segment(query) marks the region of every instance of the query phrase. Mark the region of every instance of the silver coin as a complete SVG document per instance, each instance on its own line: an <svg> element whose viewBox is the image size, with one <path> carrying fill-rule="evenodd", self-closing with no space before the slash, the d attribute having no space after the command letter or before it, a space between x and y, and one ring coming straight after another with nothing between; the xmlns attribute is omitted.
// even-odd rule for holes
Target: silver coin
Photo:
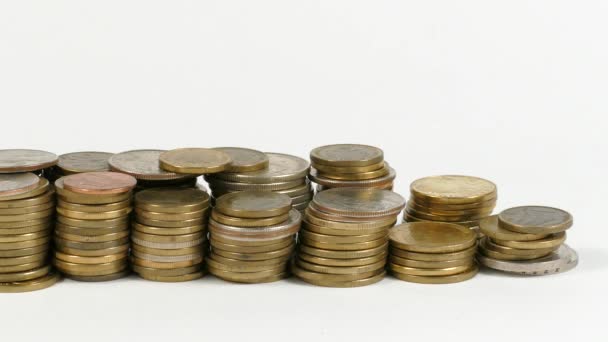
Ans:
<svg viewBox="0 0 608 342"><path fill-rule="evenodd" d="M536 276L565 272L574 268L578 263L578 253L567 245L563 244L559 249L548 256L539 259L526 261L504 261L491 258L478 254L477 259L481 264L489 268L505 272L523 275Z"/></svg>
<svg viewBox="0 0 608 342"><path fill-rule="evenodd" d="M335 215L350 217L374 217L392 215L397 215L405 206L405 199L400 195L392 191L369 188L334 188L319 193L315 195L312 201L316 208L321 211Z"/></svg>
<svg viewBox="0 0 608 342"><path fill-rule="evenodd" d="M316 169L312 168L310 170L309 176L311 180L319 185L332 188L341 187L375 187L393 182L396 177L396 172L393 168L389 167L389 174L385 176L373 179L366 180L348 181L338 180L326 178L319 175ZM317 191L324 190L322 189Z"/></svg>
<svg viewBox="0 0 608 342"><path fill-rule="evenodd" d="M0 150L0 173L14 173L40 170L53 166L57 163L58 159L57 155L46 151L23 149L6 149L4 150Z"/></svg>
<svg viewBox="0 0 608 342"><path fill-rule="evenodd" d="M207 177L207 179L220 179L225 181L245 183L256 184L278 183L291 181L305 178L310 166L309 162L302 158L287 154L273 153L267 153L269 160L269 165L267 169L257 171L241 173L221 173L215 174L211 177Z"/></svg>
<svg viewBox="0 0 608 342"><path fill-rule="evenodd" d="M286 233L286 235L291 235L296 233L299 229L301 225L302 217L299 211L291 209L289 213L289 217L286 222L276 225L264 227L239 227L223 224L216 221L211 218L209 221L209 232L230 235L241 235L242 237L249 236L259 236L261 237L265 234L279 234Z"/></svg>

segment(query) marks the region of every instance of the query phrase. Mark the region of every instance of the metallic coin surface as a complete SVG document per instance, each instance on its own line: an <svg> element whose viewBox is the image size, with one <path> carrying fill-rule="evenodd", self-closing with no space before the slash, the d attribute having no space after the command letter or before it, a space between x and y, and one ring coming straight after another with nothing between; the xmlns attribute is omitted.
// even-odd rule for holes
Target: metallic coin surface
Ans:
<svg viewBox="0 0 608 342"><path fill-rule="evenodd" d="M223 193L239 191L257 190L258 191L277 191L290 189L304 185L306 182L305 178L301 178L282 182L277 182L260 184L220 181L210 177L205 177L208 181L211 189L217 192Z"/></svg>
<svg viewBox="0 0 608 342"><path fill-rule="evenodd" d="M190 281L202 278L206 273L203 271L197 271L197 272L176 276L170 276L154 275L147 273L137 273L140 277L146 280L161 282L183 282Z"/></svg>
<svg viewBox="0 0 608 342"><path fill-rule="evenodd" d="M129 218L127 216L121 217L115 219L101 220L86 220L69 218L61 215L57 215L57 222L65 225L74 227L83 228L89 228L93 229L98 228L109 228L128 227L129 222Z"/></svg>
<svg viewBox="0 0 608 342"><path fill-rule="evenodd" d="M206 192L196 188L157 188L155 189L148 189L138 192L134 197L137 208L149 211L163 213L182 213L202 210L208 207L210 198Z"/></svg>
<svg viewBox="0 0 608 342"><path fill-rule="evenodd" d="M180 256L194 254L201 254L206 248L204 244L199 243L199 244L189 247L180 248L174 249L164 249L152 248L143 246L136 244L132 244L132 251L137 251L138 253L149 254L159 256Z"/></svg>
<svg viewBox="0 0 608 342"><path fill-rule="evenodd" d="M314 167L317 171L323 174L333 173L336 174L342 174L363 173L373 171L381 169L385 166L385 162L384 161L366 166L332 166L320 164L315 164Z"/></svg>
<svg viewBox="0 0 608 342"><path fill-rule="evenodd" d="M263 152L251 149L236 147L218 147L213 149L224 152L229 155L232 161L225 172L235 173L242 172L251 172L267 168L269 164L269 157Z"/></svg>
<svg viewBox="0 0 608 342"><path fill-rule="evenodd" d="M51 208L54 208L55 205L56 204L52 201L46 203L38 205L27 207L16 208L4 209L0 208L0 216L5 215L17 215L33 213L42 211L47 210Z"/></svg>
<svg viewBox="0 0 608 342"><path fill-rule="evenodd" d="M265 153L269 159L269 165L267 169L257 171L241 173L224 173L214 174L213 177L219 179L228 181L255 184L260 184L286 182L298 179L302 179L306 177L310 166L309 162L304 159L294 156L286 154L274 153Z"/></svg>
<svg viewBox="0 0 608 342"><path fill-rule="evenodd" d="M163 152L159 157L160 167L167 171L184 174L194 174L196 175L222 172L228 169L232 162L230 155L219 150L203 148L181 148Z"/></svg>
<svg viewBox="0 0 608 342"><path fill-rule="evenodd" d="M22 193L11 195L0 196L0 203L3 202L18 200L34 198L38 196L46 194L50 192L54 193L54 189L51 188L48 180L44 178L40 178L39 182L37 187L32 190Z"/></svg>
<svg viewBox="0 0 608 342"><path fill-rule="evenodd" d="M566 240L566 236L565 232L561 232L557 233L551 234L539 240L525 241L515 241L492 239L495 243L503 246L512 248L521 249L533 250L544 249L556 248L560 245Z"/></svg>
<svg viewBox="0 0 608 342"><path fill-rule="evenodd" d="M275 226L251 228L247 227L240 227L225 225L211 219L209 222L209 231L214 234L217 233L234 237L249 237L263 239L271 238L272 237L277 238L284 237L295 234L299 231L301 224L301 215L297 210L293 209L289 211L289 220L286 222Z"/></svg>
<svg viewBox="0 0 608 342"><path fill-rule="evenodd" d="M101 152L87 151L85 152L76 152L64 154L59 156L57 166L63 174L70 174L86 172L111 171L111 170L108 160L114 153Z"/></svg>
<svg viewBox="0 0 608 342"><path fill-rule="evenodd" d="M352 231L351 235L362 235L365 233L355 233L359 230L363 231L370 230L375 230L391 226L395 223L395 217L390 217L379 220L375 218L364 221L351 222L335 221L320 218L314 215L314 211L310 208L305 210L305 215L304 220L308 223L321 227L329 228L339 230Z"/></svg>
<svg viewBox="0 0 608 342"><path fill-rule="evenodd" d="M294 238L293 235L278 238L274 237L265 238L249 237L233 236L221 234L217 232L209 236L211 240L217 241L228 244L247 247L256 246L262 246L271 245L282 242L289 241L293 241Z"/></svg>
<svg viewBox="0 0 608 342"><path fill-rule="evenodd" d="M232 266L236 267L245 266L251 268L260 267L275 266L279 265L284 264L289 261L293 256L290 254L274 258L263 260L257 260L253 261L247 260L240 260L221 256L217 254L212 253L209 258L222 264L226 266Z"/></svg>
<svg viewBox="0 0 608 342"><path fill-rule="evenodd" d="M64 189L64 177L63 177L56 180L54 184L59 198L67 202L78 204L106 204L128 200L133 196L131 191L123 193L117 194L98 195L77 193Z"/></svg>
<svg viewBox="0 0 608 342"><path fill-rule="evenodd" d="M163 220L150 219L140 215L136 217L137 222L149 226L163 228L182 228L196 226L203 224L205 220L205 217L200 217L192 219L184 220L173 221Z"/></svg>
<svg viewBox="0 0 608 342"><path fill-rule="evenodd" d="M571 214L563 210L555 208L542 206L521 206L505 210L498 215L499 224L502 228L521 233L538 234L550 234L565 231L573 225L573 218Z"/></svg>
<svg viewBox="0 0 608 342"><path fill-rule="evenodd" d="M323 243L336 244L340 244L359 243L372 241L380 239L386 239L388 232L388 228L382 231L370 234L362 235L353 235L347 236L335 235L331 235L319 233L314 232L307 229L308 225L305 225L305 229L302 229L299 233L299 237L300 237L306 240L310 240L319 242Z"/></svg>
<svg viewBox="0 0 608 342"><path fill-rule="evenodd" d="M32 213L25 214L9 215L4 215L0 216L0 222L6 223L13 222L20 222L33 220L50 217L54 214L54 210L52 209L48 209Z"/></svg>
<svg viewBox="0 0 608 342"><path fill-rule="evenodd" d="M112 211L102 212L84 212L69 210L62 207L57 207L56 210L57 214L68 218L82 220L106 220L119 219L127 216L133 210L132 207L128 207Z"/></svg>
<svg viewBox="0 0 608 342"><path fill-rule="evenodd" d="M393 263L388 263L388 269L395 273L405 274L409 275L428 276L445 276L457 274L465 272L472 267L469 265L464 265L445 268L419 268L403 266Z"/></svg>
<svg viewBox="0 0 608 342"><path fill-rule="evenodd" d="M276 250L268 252L249 253L233 252L223 250L216 248L212 248L212 253L227 258L245 261L258 261L265 260L274 259L292 254L295 248L295 242L286 247Z"/></svg>
<svg viewBox="0 0 608 342"><path fill-rule="evenodd" d="M348 181L356 181L374 179L386 176L390 173L387 162L383 168L376 170L366 172L354 173L329 173L319 172L320 176L332 179Z"/></svg>
<svg viewBox="0 0 608 342"><path fill-rule="evenodd" d="M65 277L76 281L87 282L102 282L115 280L126 277L132 272L128 268L124 270L116 273L100 275L88 276L82 276L69 274L65 274Z"/></svg>
<svg viewBox="0 0 608 342"><path fill-rule="evenodd" d="M420 208L429 210L444 211L459 211L484 210L484 209L488 210L495 207L497 199L496 197L482 202L460 204L448 203L437 203L426 201L420 198L416 198L412 196L407 202L412 205L413 208Z"/></svg>
<svg viewBox="0 0 608 342"><path fill-rule="evenodd" d="M12 282L4 282L0 283L0 293L14 293L34 291L43 289L51 286L58 282L60 278L59 273L48 273L47 275L34 279L22 281Z"/></svg>
<svg viewBox="0 0 608 342"><path fill-rule="evenodd" d="M466 221L479 220L486 217L490 213L479 213L467 215L456 215L458 216L451 215L447 216L441 215L430 214L418 211L408 207L405 212L411 216L416 217L420 219L432 221L453 222L459 222Z"/></svg>
<svg viewBox="0 0 608 342"><path fill-rule="evenodd" d="M543 250L530 250L525 253L510 253L504 253L504 249L492 242L486 238L482 238L479 246L479 250L478 259L480 255L489 257L494 259L501 260L511 261L526 260L530 260L539 259L551 254L551 251Z"/></svg>
<svg viewBox="0 0 608 342"><path fill-rule="evenodd" d="M150 211L142 210L136 207L135 211L137 218L143 218L152 220L167 221L180 222L198 219L200 219L202 225L205 216L207 216L208 210L207 208L197 211L178 213L150 212Z"/></svg>
<svg viewBox="0 0 608 342"><path fill-rule="evenodd" d="M311 255L304 253L298 253L298 258L307 262L319 265L328 266L348 267L361 266L373 264L381 261L386 262L387 257L388 253L386 251L379 254L370 257L351 259L343 259L323 258Z"/></svg>
<svg viewBox="0 0 608 342"><path fill-rule="evenodd" d="M373 179L365 180L351 181L347 181L332 179L325 177L321 176L317 170L313 168L310 169L309 178L314 182L325 187L333 188L344 187L353 187L376 188L381 188L392 187L392 183L396 177L396 171L392 168L388 166L389 173L385 176ZM322 190L326 190L323 187Z"/></svg>
<svg viewBox="0 0 608 342"><path fill-rule="evenodd" d="M449 253L463 250L475 245L477 238L476 234L469 229L455 224L439 222L412 222L398 225L389 230L389 236L391 245L401 249L414 252L431 253Z"/></svg>
<svg viewBox="0 0 608 342"><path fill-rule="evenodd" d="M238 227L264 227L271 226L283 223L289 219L289 212L278 216L262 218L239 218L226 215L222 214L218 211L214 210L211 215L212 219L222 224L235 226Z"/></svg>
<svg viewBox="0 0 608 342"><path fill-rule="evenodd" d="M299 242L304 245L325 250L342 251L354 251L365 250L374 248L385 245L388 240L386 236L375 240L363 242L353 243L325 243L307 239L301 236L300 235Z"/></svg>
<svg viewBox="0 0 608 342"><path fill-rule="evenodd" d="M481 220L480 219L479 226L482 233L489 237L493 239L515 241L528 241L537 240L545 238L548 234L534 234L520 233L508 230L500 227L498 219L498 215L494 215Z"/></svg>
<svg viewBox="0 0 608 342"><path fill-rule="evenodd" d="M378 247L372 248L366 250L348 251L343 251L327 250L308 246L300 244L298 247L300 251L307 254L324 258L345 259L353 259L370 257L384 252L388 249L388 243L386 243Z"/></svg>
<svg viewBox="0 0 608 342"><path fill-rule="evenodd" d="M253 253L257 253L270 252L276 250L282 249L292 244L293 239L288 239L272 244L263 245L259 246L247 246L228 244L215 240L211 235L210 243L212 247L226 251L232 252Z"/></svg>
<svg viewBox="0 0 608 342"><path fill-rule="evenodd" d="M130 207L133 202L129 199L123 201L106 204L98 204L94 205L88 204L80 204L68 202L64 200L60 199L57 202L57 206L68 210L80 212L95 213L105 212L118 210Z"/></svg>
<svg viewBox="0 0 608 342"><path fill-rule="evenodd" d="M134 272L140 275L145 275L149 277L161 276L162 277L176 277L202 271L203 264L201 264L186 267L169 269L159 269L141 266L133 265L132 266Z"/></svg>
<svg viewBox="0 0 608 342"><path fill-rule="evenodd" d="M312 150L310 154L311 161L314 163L332 166L342 166L346 167L351 166L366 166L379 163L383 161L384 157L383 151L380 149L372 146L356 144L336 144L318 147Z"/></svg>
<svg viewBox="0 0 608 342"><path fill-rule="evenodd" d="M260 218L278 216L287 213L291 210L291 198L287 195L270 192L258 191L247 191L242 192L227 194L216 200L215 209L222 213L233 217L248 218Z"/></svg>
<svg viewBox="0 0 608 342"><path fill-rule="evenodd" d="M466 266L467 268L472 267L474 263L474 259L471 257L462 259L458 259L442 261L425 261L413 260L392 255L389 257L390 264L391 263L402 266L414 268L429 269L441 269Z"/></svg>
<svg viewBox="0 0 608 342"><path fill-rule="evenodd" d="M332 274L357 274L371 272L379 270L384 269L385 264L385 260L381 260L371 264L360 266L327 266L319 265L307 262L297 257L296 262L297 266L303 269L310 271L319 273Z"/></svg>
<svg viewBox="0 0 608 342"><path fill-rule="evenodd" d="M319 193L314 197L312 202L318 209L327 213L352 217L374 217L392 215L398 214L405 206L405 201L403 197L398 194L391 191L374 189L348 188L334 188Z"/></svg>
<svg viewBox="0 0 608 342"><path fill-rule="evenodd" d="M27 172L29 173L21 173L13 174L15 173L0 174L0 197L7 196L23 194L35 189L39 184L40 179L37 175Z"/></svg>
<svg viewBox="0 0 608 342"><path fill-rule="evenodd" d="M137 181L134 177L123 173L106 171L108 172L87 172L70 175L63 178L63 186L65 190L83 194L98 195L109 195L125 193L130 191L135 188Z"/></svg>
<svg viewBox="0 0 608 342"><path fill-rule="evenodd" d="M20 248L16 249L0 250L0 257L4 258L5 257L17 257L31 255L39 253L44 251L48 251L50 247L49 244L41 244L36 246L30 247Z"/></svg>
<svg viewBox="0 0 608 342"><path fill-rule="evenodd" d="M108 255L117 254L128 252L129 248L129 244L122 244L122 245L114 247L105 248L88 250L68 247L60 245L55 246L56 250L66 254L77 256L88 257L95 257Z"/></svg>
<svg viewBox="0 0 608 342"><path fill-rule="evenodd" d="M46 265L36 269L19 272L10 273L4 274L0 274L0 283L14 282L31 280L42 277L49 273L51 269L51 265Z"/></svg>
<svg viewBox="0 0 608 342"><path fill-rule="evenodd" d="M578 263L578 253L564 243L558 250L543 258L534 260L524 261L510 261L493 259L493 258L481 255L478 256L479 262L486 267L501 271L523 275L545 275L563 272L573 269Z"/></svg>
<svg viewBox="0 0 608 342"><path fill-rule="evenodd" d="M537 258L542 256L547 255L558 249L559 245L554 247L538 249L521 249L510 247L505 246L495 243L491 238L485 238L483 242L484 248L501 253L515 256L516 257L521 257L525 259L529 259L535 257ZM515 260L516 258L512 258Z"/></svg>
<svg viewBox="0 0 608 342"><path fill-rule="evenodd" d="M443 203L456 204L480 202L496 197L496 185L489 181L476 177L456 175L445 175L443 176L432 176L419 179L413 182L410 187L413 196L432 203Z"/></svg>
<svg viewBox="0 0 608 342"><path fill-rule="evenodd" d="M42 170L55 165L59 158L54 154L46 151L23 149L5 149L0 151L0 173L15 173Z"/></svg>
<svg viewBox="0 0 608 342"><path fill-rule="evenodd" d="M435 262L447 261L454 260L472 258L476 254L477 250L477 244L467 249L461 251L449 253L426 253L412 252L401 249L394 247L390 247L390 254L395 256L412 260Z"/></svg>
<svg viewBox="0 0 608 342"><path fill-rule="evenodd" d="M329 275L319 276L320 273L306 271L294 264L292 267L292 271L297 277L306 282L313 285L328 287L345 288L367 286L378 282L382 280L386 273L384 270L380 270L376 275L368 276L377 272L369 272L356 275ZM341 280L346 276L351 276L355 280ZM365 277L363 278L358 278L357 276ZM335 279L340 279L340 280L333 280ZM338 276L343 276L339 278Z"/></svg>
<svg viewBox="0 0 608 342"><path fill-rule="evenodd" d="M411 282L425 284L449 284L456 283L468 280L474 277L478 273L479 269L477 265L461 273L445 276L425 276L415 275L393 272L391 272L394 277L401 280Z"/></svg>
<svg viewBox="0 0 608 342"><path fill-rule="evenodd" d="M115 154L109 159L109 163L113 171L116 171L132 175L139 180L157 180L155 181L169 180L186 179L193 176L180 174L167 171L160 168L159 158L163 150L133 150Z"/></svg>
<svg viewBox="0 0 608 342"><path fill-rule="evenodd" d="M141 224L137 222L132 222L132 228L143 233L158 235L177 235L190 234L200 232L205 230L205 226L203 224L186 227L174 227L170 228L158 227L154 227Z"/></svg>
<svg viewBox="0 0 608 342"><path fill-rule="evenodd" d="M8 209L23 208L41 205L46 203L53 202L55 191L46 191L39 195L30 198L9 200L3 201L5 200L0 200L0 209ZM41 183L46 183L48 188L48 181L45 180Z"/></svg>

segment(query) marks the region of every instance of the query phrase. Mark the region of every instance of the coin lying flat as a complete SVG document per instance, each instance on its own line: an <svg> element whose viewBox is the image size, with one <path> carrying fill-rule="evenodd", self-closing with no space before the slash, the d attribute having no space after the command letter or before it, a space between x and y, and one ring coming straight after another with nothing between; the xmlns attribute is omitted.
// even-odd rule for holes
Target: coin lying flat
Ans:
<svg viewBox="0 0 608 342"><path fill-rule="evenodd" d="M222 172L228 169L232 162L230 155L219 150L202 148L181 148L161 153L159 158L161 168L168 171L185 174L193 174L197 175Z"/></svg>
<svg viewBox="0 0 608 342"><path fill-rule="evenodd" d="M38 176L32 173L28 173L14 174L11 173L7 174L0 174L0 197L7 196L23 194L35 189L39 185L40 179Z"/></svg>
<svg viewBox="0 0 608 342"><path fill-rule="evenodd" d="M482 202L490 199L496 197L496 185L489 181L477 177L456 175L446 175L442 176L435 176L422 178L415 181L411 184L410 189L412 193L418 200L422 200L434 203L440 203L461 204L478 202Z"/></svg>
<svg viewBox="0 0 608 342"><path fill-rule="evenodd" d="M365 180L351 181L346 182L344 181L329 178L322 176L315 168L311 168L309 176L311 180L320 185L325 186L330 188L339 187L367 187L382 188L386 186L391 186L392 188L392 183L396 177L396 173L394 169L388 166L388 174L384 176L378 178Z"/></svg>
<svg viewBox="0 0 608 342"><path fill-rule="evenodd" d="M257 171L241 173L222 173L214 174L213 177L219 179L231 182L235 182L255 184L280 183L305 178L308 172L310 166L309 162L301 158L287 154L273 153L266 153L269 160L268 168Z"/></svg>
<svg viewBox="0 0 608 342"><path fill-rule="evenodd" d="M479 226L482 233L491 238L500 240L519 241L527 241L538 240L543 238L547 236L546 234L530 234L514 232L500 227L497 214L486 218L480 221Z"/></svg>
<svg viewBox="0 0 608 342"><path fill-rule="evenodd" d="M211 217L214 220L222 224L226 225L230 225L238 227L264 227L276 225L286 221L289 219L289 213L282 214L277 216L261 218L241 218L224 215L217 211L213 211Z"/></svg>
<svg viewBox="0 0 608 342"><path fill-rule="evenodd" d="M389 232L389 237L392 245L402 249L415 252L430 253L449 253L463 250L475 245L477 238L475 233L468 229L459 225L440 222L413 222L411 223L406 223L393 227Z"/></svg>
<svg viewBox="0 0 608 342"><path fill-rule="evenodd" d="M272 192L252 191L246 191L244 192L232 193L220 197L216 202L215 209L224 214L235 217L248 218L260 218L278 216L289 212L291 208L291 199L289 196Z"/></svg>
<svg viewBox="0 0 608 342"><path fill-rule="evenodd" d="M56 283L60 278L59 273L48 273L48 274L39 278L29 280L12 282L0 283L0 293L13 293L34 291L39 290L50 287Z"/></svg>
<svg viewBox="0 0 608 342"><path fill-rule="evenodd" d="M55 165L59 158L54 154L46 151L23 149L6 149L4 150L0 150L0 173L7 173L24 172L41 170Z"/></svg>
<svg viewBox="0 0 608 342"><path fill-rule="evenodd" d="M578 253L564 243L559 249L548 256L540 259L525 261L514 261L498 260L482 255L478 256L479 262L485 266L496 270L523 275L545 275L567 271L573 269L578 263Z"/></svg>
<svg viewBox="0 0 608 342"><path fill-rule="evenodd" d="M232 161L225 172L235 173L240 172L251 172L267 168L269 164L268 156L263 152L251 149L236 147L219 147L213 149L221 151L229 155Z"/></svg>
<svg viewBox="0 0 608 342"><path fill-rule="evenodd" d="M126 174L115 172L86 172L67 176L63 178L63 186L65 190L67 190L78 193L96 195L109 195L126 193L134 189L138 181L133 177Z"/></svg>
<svg viewBox="0 0 608 342"><path fill-rule="evenodd" d="M560 232L558 233L551 234L543 238L538 240L528 241L514 241L493 239L494 243L507 247L522 249L533 250L537 249L556 248L560 245L566 240L566 236L565 232Z"/></svg>
<svg viewBox="0 0 608 342"><path fill-rule="evenodd" d="M387 190L352 188L337 188L327 190L317 194L313 199L312 203L320 210L329 213L346 216L363 217L374 217L392 215L398 214L405 206L405 200L400 195Z"/></svg>
<svg viewBox="0 0 608 342"><path fill-rule="evenodd" d="M456 283L468 280L474 277L478 272L479 269L476 265L464 272L456 274L444 276L424 276L408 274L393 272L392 275L398 279L406 281L415 283L428 284L449 284Z"/></svg>
<svg viewBox="0 0 608 342"><path fill-rule="evenodd" d="M477 249L477 245L473 245L473 246L464 250L456 252L446 253L423 253L407 251L399 248L391 247L390 252L391 255L416 261L439 262L457 260L466 259L474 257L476 253Z"/></svg>
<svg viewBox="0 0 608 342"><path fill-rule="evenodd" d="M353 173L329 173L319 172L320 176L332 179L346 181L359 181L364 180L375 179L386 176L390 173L387 162L385 166L380 169L365 172Z"/></svg>
<svg viewBox="0 0 608 342"><path fill-rule="evenodd" d="M310 154L311 160L315 163L332 166L342 166L346 167L351 166L366 166L382 162L384 158L383 151L380 149L372 146L355 144L338 144L323 146L313 149Z"/></svg>
<svg viewBox="0 0 608 342"><path fill-rule="evenodd" d="M57 166L63 174L70 174L86 172L107 171L111 170L108 160L114 153L100 152L87 151L85 152L76 152L64 154L59 156Z"/></svg>
<svg viewBox="0 0 608 342"><path fill-rule="evenodd" d="M573 219L572 215L565 211L560 209L550 207L538 206L523 206L512 208L505 210L498 215L499 224L503 228L516 232L532 234L550 234L565 231L573 225Z"/></svg>
<svg viewBox="0 0 608 342"><path fill-rule="evenodd" d="M205 192L199 189L193 188L159 188L157 189L148 189L138 192L135 196L135 203L136 207L148 211L164 213L181 213L199 211L209 206L209 195Z"/></svg>
<svg viewBox="0 0 608 342"><path fill-rule="evenodd" d="M139 180L148 180L153 181L185 179L192 177L193 176L174 173L166 171L160 168L159 158L163 150L133 150L115 154L109 159L109 163L112 170L132 175Z"/></svg>

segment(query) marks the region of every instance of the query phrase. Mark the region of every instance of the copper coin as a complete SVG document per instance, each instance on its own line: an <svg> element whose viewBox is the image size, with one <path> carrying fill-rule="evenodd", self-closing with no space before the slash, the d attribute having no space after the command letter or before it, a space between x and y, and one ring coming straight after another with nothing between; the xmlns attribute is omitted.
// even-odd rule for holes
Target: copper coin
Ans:
<svg viewBox="0 0 608 342"><path fill-rule="evenodd" d="M23 149L6 149L4 150L0 150L0 173L9 173L34 171L48 168L55 165L59 158L54 154L46 151Z"/></svg>
<svg viewBox="0 0 608 342"><path fill-rule="evenodd" d="M153 181L183 179L193 177L190 175L182 175L160 169L159 155L165 151L161 150L133 150L116 154L109 159L109 163L112 170L132 175L139 180L149 180Z"/></svg>
<svg viewBox="0 0 608 342"><path fill-rule="evenodd" d="M64 177L63 185L65 189L73 192L85 194L100 195L125 193L131 190L136 186L137 180L133 177L126 174L115 172L85 172Z"/></svg>
<svg viewBox="0 0 608 342"><path fill-rule="evenodd" d="M108 161L109 159L114 153L100 152L75 152L73 153L64 154L59 156L57 167L65 174L70 174L87 172L111 171Z"/></svg>
<svg viewBox="0 0 608 342"><path fill-rule="evenodd" d="M0 174L0 196L7 196L20 194L25 193L36 188L39 184L39 177L32 173L23 173L19 174Z"/></svg>

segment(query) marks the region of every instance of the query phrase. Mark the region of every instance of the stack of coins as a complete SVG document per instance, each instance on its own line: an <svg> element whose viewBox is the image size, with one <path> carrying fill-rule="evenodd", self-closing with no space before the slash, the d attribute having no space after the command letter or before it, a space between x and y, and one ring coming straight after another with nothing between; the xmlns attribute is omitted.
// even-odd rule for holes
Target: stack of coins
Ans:
<svg viewBox="0 0 608 342"><path fill-rule="evenodd" d="M252 190L253 191L269 191L287 195L292 199L292 207L302 213L307 206L313 195L313 191L307 179L307 174L310 166L309 162L301 158L291 155L275 153L264 153L268 160L268 167L254 171L224 172L205 176L211 190L214 198L218 198L223 195L229 193ZM235 160L242 160L246 158L254 159L261 163L265 160L262 156L256 153L243 151L238 152L242 157L235 156L236 152L231 148L233 150L223 150L232 155Z"/></svg>
<svg viewBox="0 0 608 342"><path fill-rule="evenodd" d="M113 154L105 152L75 152L64 154L59 156L57 165L51 169L48 177L52 182L63 176L79 173L90 172L102 172L111 170L108 161Z"/></svg>
<svg viewBox="0 0 608 342"><path fill-rule="evenodd" d="M494 183L477 177L453 175L424 177L415 181L410 185L411 194L403 219L408 222L425 221L444 222L453 223L468 227L478 232L479 221L492 213L496 204L497 190ZM483 235L478 235L479 239Z"/></svg>
<svg viewBox="0 0 608 342"><path fill-rule="evenodd" d="M312 166L310 170L310 177L317 185L317 190L320 191L327 189L339 187L352 187L386 189L392 190L393 186L393 182L396 176L395 170L388 166L384 159L384 155L382 150L372 146L352 144L338 144L319 147L311 151L310 156L312 162Z"/></svg>
<svg viewBox="0 0 608 342"><path fill-rule="evenodd" d="M57 220L55 232L55 250L53 262L57 269L70 278L81 281L106 281L121 278L128 274L129 226L129 215L132 210L132 191L136 185L136 179L128 175L114 172L89 172L66 176L58 179L55 184L58 195L57 208Z"/></svg>
<svg viewBox="0 0 608 342"><path fill-rule="evenodd" d="M25 149L5 149L0 151L0 173L12 173L31 172L37 175L47 178L50 173L51 168L57 164L58 160L57 155L46 151Z"/></svg>
<svg viewBox="0 0 608 342"><path fill-rule="evenodd" d="M243 283L258 283L271 282L286 278L289 274L288 270L289 262L295 249L295 236L301 227L301 216L299 212L291 207L291 199L286 195L277 193L261 191L244 191L224 195L217 199L209 224L211 250L207 265L209 272L219 278L229 281Z"/></svg>
<svg viewBox="0 0 608 342"><path fill-rule="evenodd" d="M564 244L566 237L565 231L573 225L573 218L568 212L555 208L540 206L522 206L505 210L498 215L489 217L480 222L480 229L487 236L481 241L478 259L482 265L501 271L526 275L541 275L562 272L574 268L579 260L576 252Z"/></svg>
<svg viewBox="0 0 608 342"><path fill-rule="evenodd" d="M135 216L132 226L132 255L131 259L133 271L143 278L152 281L172 282L187 281L197 279L203 276L203 265L205 250L207 249L206 226L209 204L209 195L200 189L190 188L156 188L140 191L135 196Z"/></svg>
<svg viewBox="0 0 608 342"><path fill-rule="evenodd" d="M58 281L58 274L51 271L48 255L50 247L50 241L54 211L54 191L47 180L29 172L27 173L0 174L0 292L21 292L37 290L51 286Z"/></svg>
<svg viewBox="0 0 608 342"><path fill-rule="evenodd" d="M405 205L405 200L399 195L389 190L353 188L335 188L318 193L306 210L303 227L299 235L299 247L297 257L292 266L292 271L296 276L309 283L322 286L335 287L354 287L372 284L381 280L385 274L384 268L386 263L388 243L388 231L395 223L399 214Z"/></svg>
<svg viewBox="0 0 608 342"><path fill-rule="evenodd" d="M162 187L194 187L197 182L196 176L184 174L179 174L161 169L159 159L160 155L166 151L160 150L132 150L113 155L109 160L110 168L114 171L129 174L137 179L137 191L149 188Z"/></svg>
<svg viewBox="0 0 608 342"><path fill-rule="evenodd" d="M390 256L388 268L395 277L401 280L412 282L430 284L444 284L465 281L475 276L479 270L475 260L475 255L477 247L477 241L476 234L468 228L455 224L439 222L415 222L402 224L392 228L389 235L390 241Z"/></svg>

